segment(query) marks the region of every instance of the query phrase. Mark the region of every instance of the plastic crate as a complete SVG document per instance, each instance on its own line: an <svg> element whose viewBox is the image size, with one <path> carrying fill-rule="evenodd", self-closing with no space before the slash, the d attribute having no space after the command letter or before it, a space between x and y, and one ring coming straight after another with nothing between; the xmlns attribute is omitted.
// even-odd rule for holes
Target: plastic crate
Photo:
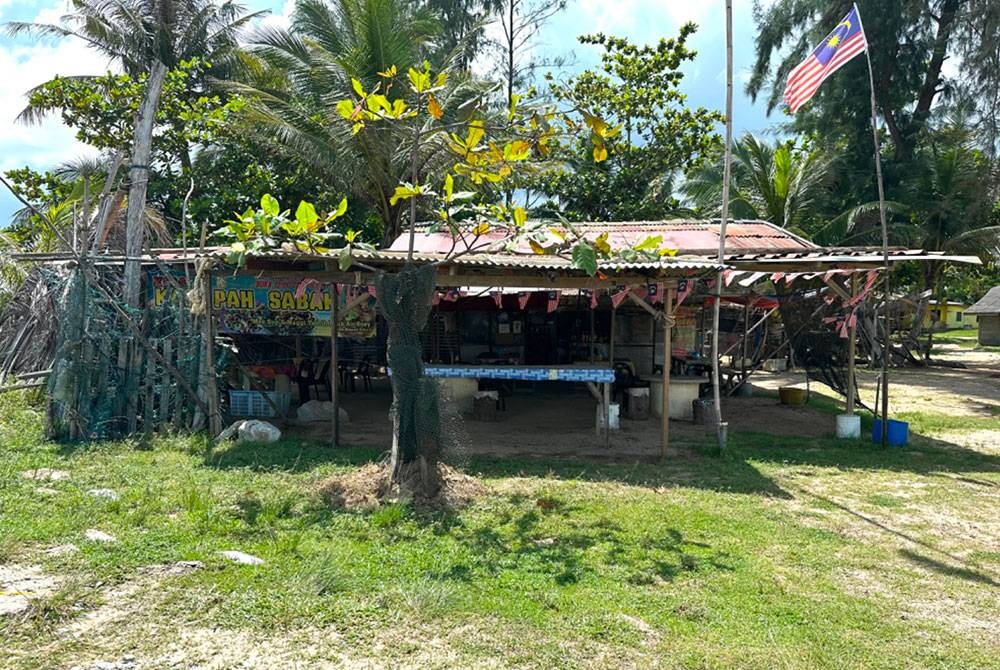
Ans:
<svg viewBox="0 0 1000 670"><path fill-rule="evenodd" d="M229 390L230 414L234 416L265 417L272 417L277 414L271 404L272 403L283 413L287 414L291 400L291 394L273 391L263 392L252 390ZM271 403L266 399L270 397Z"/></svg>

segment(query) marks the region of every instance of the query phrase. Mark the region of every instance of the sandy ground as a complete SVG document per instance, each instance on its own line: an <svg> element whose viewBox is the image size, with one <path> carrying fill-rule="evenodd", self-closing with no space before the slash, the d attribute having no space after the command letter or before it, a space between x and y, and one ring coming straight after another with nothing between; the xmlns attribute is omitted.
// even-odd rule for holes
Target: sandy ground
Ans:
<svg viewBox="0 0 1000 670"><path fill-rule="evenodd" d="M481 422L465 416L445 420L451 448L462 453L516 456L582 456L590 458L656 458L660 452L660 420L654 417L640 422L621 418L621 430L613 431L609 442L595 429L596 403L582 386L557 388L547 384L519 387L507 401L507 410L498 413L498 422ZM962 362L967 368L935 367L902 369L891 371L890 412L910 411L952 415L990 417L1000 412L1000 354L949 347L940 359ZM832 436L836 427L833 416L810 407L785 407L769 394L759 393L752 397L732 397L724 399L723 412L732 433L751 432L784 436L819 437ZM378 379L372 392L343 393L341 402L351 419L342 429L342 441L347 444L380 447L391 443L391 427L388 416L391 399L388 380ZM715 428L674 420L670 426L670 442L677 449L711 439ZM755 387L772 393L782 386L806 387L802 370L778 374L759 371L751 380ZM1000 442L994 430L935 437L972 447L969 441L986 445ZM870 406L874 405L877 373L867 370L858 370L862 399ZM310 435L327 436L330 427L327 423L294 430ZM815 393L840 399L830 388L814 382L809 387Z"/></svg>

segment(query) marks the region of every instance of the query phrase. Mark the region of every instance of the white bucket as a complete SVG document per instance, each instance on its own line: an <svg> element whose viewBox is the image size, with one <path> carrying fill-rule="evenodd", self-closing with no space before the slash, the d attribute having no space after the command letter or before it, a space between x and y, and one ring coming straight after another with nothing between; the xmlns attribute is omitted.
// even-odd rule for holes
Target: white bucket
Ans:
<svg viewBox="0 0 1000 670"><path fill-rule="evenodd" d="M618 403L610 403L608 410L608 417L610 428L613 430L618 430L620 426L619 419L619 410L620 408ZM603 430L605 426L604 417L603 406L599 403L596 410L597 424L597 430Z"/></svg>
<svg viewBox="0 0 1000 670"><path fill-rule="evenodd" d="M836 437L843 439L859 439L861 432L861 423L859 415L838 415L836 418Z"/></svg>

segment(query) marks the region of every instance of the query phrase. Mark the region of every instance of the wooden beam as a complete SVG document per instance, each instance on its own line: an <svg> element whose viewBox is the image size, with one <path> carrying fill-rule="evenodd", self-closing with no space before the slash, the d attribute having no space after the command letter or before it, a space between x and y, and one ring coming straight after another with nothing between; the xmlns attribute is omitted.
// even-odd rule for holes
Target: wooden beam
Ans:
<svg viewBox="0 0 1000 670"><path fill-rule="evenodd" d="M669 406L670 394L671 341L671 331L674 319L674 308L673 304L675 289L671 287L667 289L663 305L663 315L664 329L662 369L662 383L663 387L661 411L661 457L666 458L668 454L669 442L669 424L670 410Z"/></svg>

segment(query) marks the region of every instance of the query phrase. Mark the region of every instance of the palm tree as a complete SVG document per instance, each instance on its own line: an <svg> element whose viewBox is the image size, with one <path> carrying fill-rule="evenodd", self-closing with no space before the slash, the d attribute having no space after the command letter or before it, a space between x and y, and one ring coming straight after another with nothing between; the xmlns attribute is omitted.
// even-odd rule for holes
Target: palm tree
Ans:
<svg viewBox="0 0 1000 670"><path fill-rule="evenodd" d="M42 24L15 22L6 24L6 32L13 36L24 33L45 37L72 37L80 39L118 65L133 78L146 81L145 93L135 116L129 179L126 224L125 301L136 308L139 303L140 266L138 258L142 251L144 240L143 218L146 207L146 196L154 121L166 74L183 60L199 57L214 60L223 70L235 50L237 34L248 21L262 13L246 14L242 6L228 0L219 4L210 0L71 0L72 11L61 18L60 24ZM30 112L22 117L29 121L35 120Z"/></svg>
<svg viewBox="0 0 1000 670"><path fill-rule="evenodd" d="M816 231L816 224L821 220L819 209L832 169L832 161L817 150L808 151L797 148L789 142L781 142L771 145L752 134L748 133L734 143L732 173L730 181L729 216L735 219L759 219L768 221L798 234L807 236ZM690 174L680 188L693 207L704 215L719 216L722 199L723 167L721 162L703 165Z"/></svg>
<svg viewBox="0 0 1000 670"><path fill-rule="evenodd" d="M434 48L434 40L441 28L431 12L404 0L333 0L331 5L322 0L298 0L288 29L261 26L252 37L244 57L245 83L235 89L249 98L249 120L265 140L362 199L377 213L383 224L383 242L391 242L400 230L405 203L389 204L396 185L410 179L410 139L385 128L353 134L336 109L336 102L352 96L352 79L358 79L368 91L386 83L378 74L396 65L402 78L388 92L390 99L404 96L406 68L422 61Z"/></svg>
<svg viewBox="0 0 1000 670"><path fill-rule="evenodd" d="M910 203L908 224L901 230L911 245L927 250L978 256L985 261L1000 260L1000 228L992 219L997 194L991 192L993 166L983 152L968 138L956 138L954 133L948 133L918 150L912 169L912 178L904 186ZM924 290L931 289L936 297L940 297L940 284L944 263L931 261L923 265Z"/></svg>

